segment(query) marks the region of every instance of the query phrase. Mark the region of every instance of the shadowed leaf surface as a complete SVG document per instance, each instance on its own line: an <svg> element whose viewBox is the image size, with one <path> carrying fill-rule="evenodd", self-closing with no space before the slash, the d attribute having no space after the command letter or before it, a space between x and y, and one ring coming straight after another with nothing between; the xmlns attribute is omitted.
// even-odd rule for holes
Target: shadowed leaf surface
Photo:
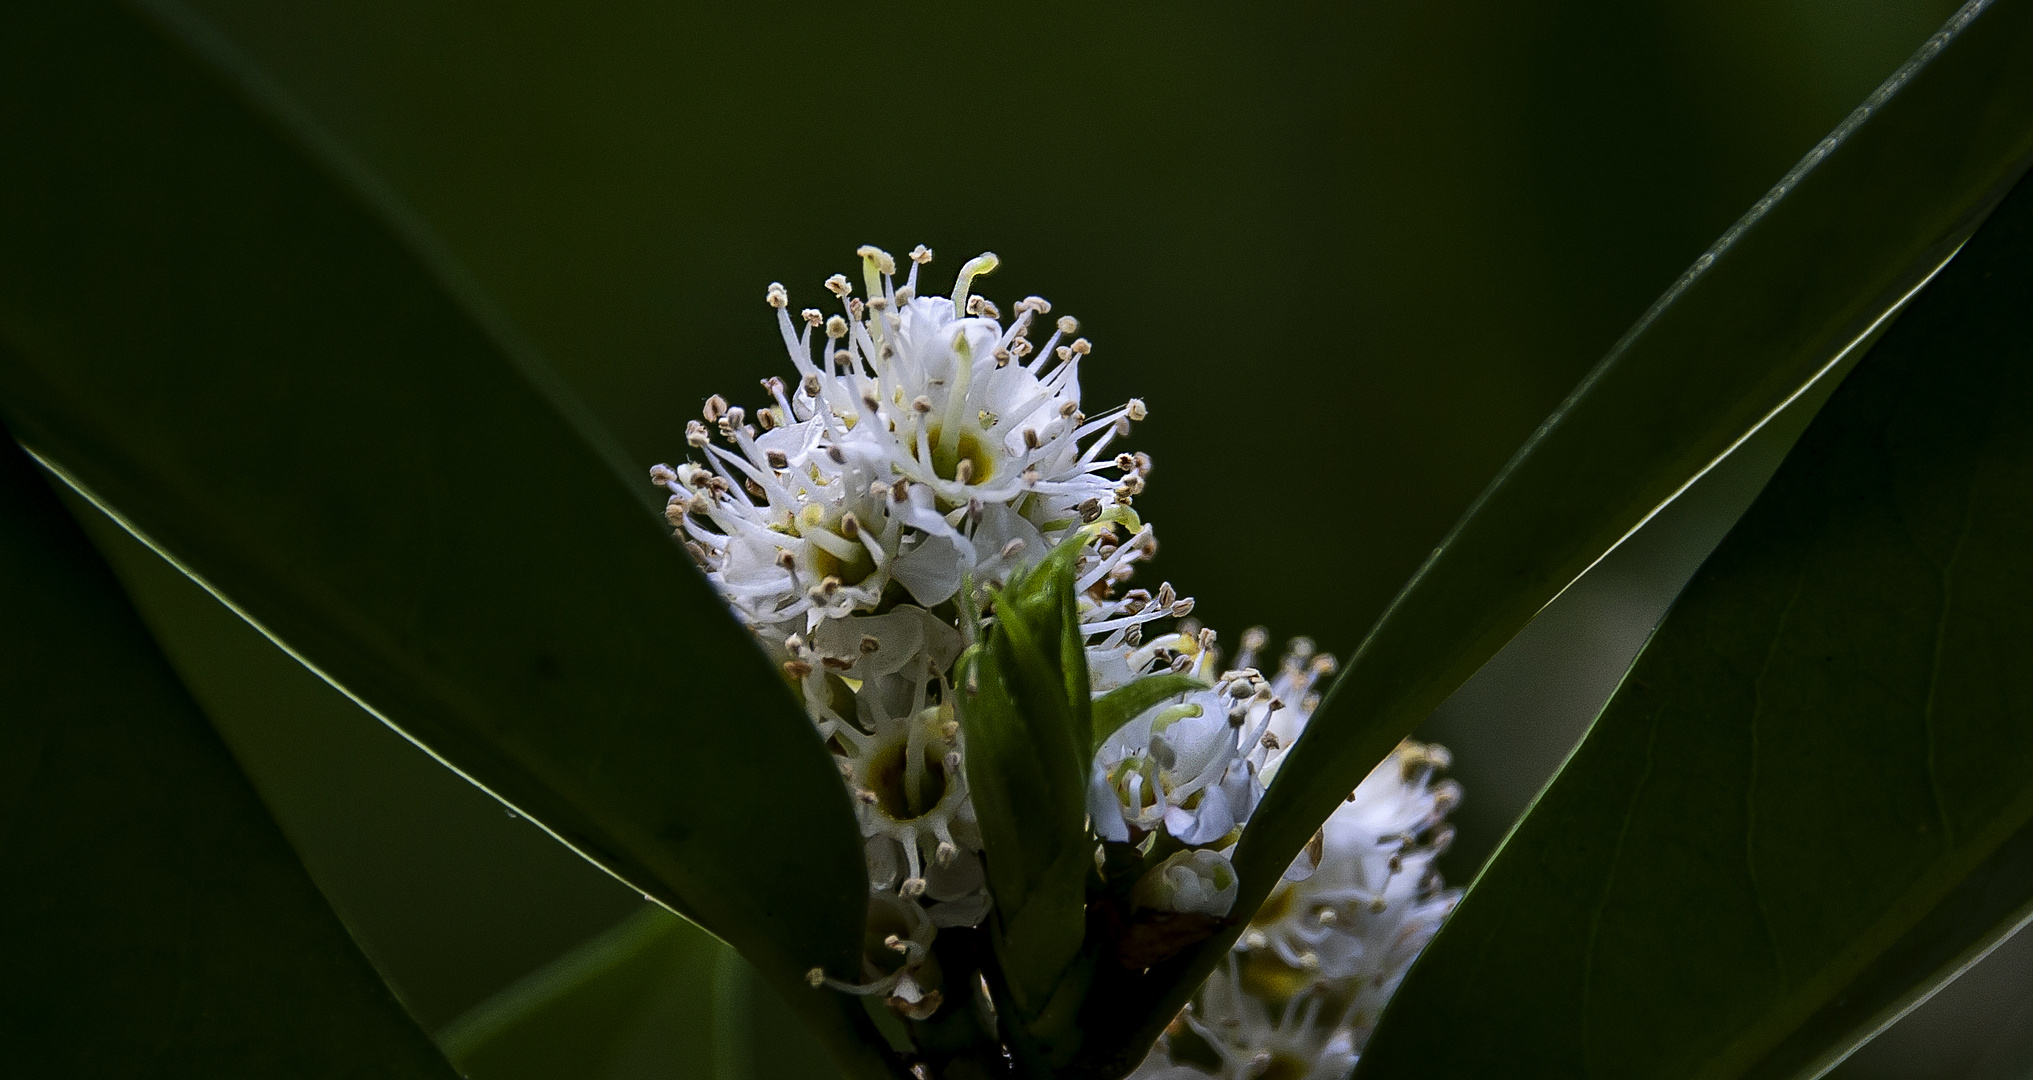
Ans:
<svg viewBox="0 0 2033 1080"><path fill-rule="evenodd" d="M1539 800L1400 989L1361 1065L1362 1076L1786 1077L1825 1066L2023 919L2033 895L2033 463L2033 189L2024 182L1830 399L1763 494L1695 578L1569 764Z"/></svg>
<svg viewBox="0 0 2033 1080"><path fill-rule="evenodd" d="M864 900L860 847L840 783L811 727L749 639L671 542L637 480L525 349L497 327L417 231L378 212L375 192L173 5L33 2L8 6L0 26L0 336L13 351L0 366L0 403L18 433L308 660L414 738L638 887L685 911L740 948L787 993L814 964L852 974ZM836 994L795 998L845 1055L860 1054L861 1010Z"/></svg>
<svg viewBox="0 0 2033 1080"><path fill-rule="evenodd" d="M451 1077L455 1075L352 943L221 742L155 646L111 574L26 457L8 439L0 448L0 882L0 972L0 1036L9 1075L47 1077Z"/></svg>
<svg viewBox="0 0 2033 1080"><path fill-rule="evenodd" d="M1241 886L1237 910L1254 910L1326 815L1387 752L1589 566L1844 355L1940 265L2019 174L2033 148L2033 68L2022 61L2033 41L2033 4L1973 0L1732 228L1655 304L1499 474L1380 619L1287 757L1233 854ZM1097 1060L1134 1060L1231 944L1238 927L1105 997L1097 1015L1136 1017L1095 1022L1123 1032L1117 1049L1092 1048Z"/></svg>

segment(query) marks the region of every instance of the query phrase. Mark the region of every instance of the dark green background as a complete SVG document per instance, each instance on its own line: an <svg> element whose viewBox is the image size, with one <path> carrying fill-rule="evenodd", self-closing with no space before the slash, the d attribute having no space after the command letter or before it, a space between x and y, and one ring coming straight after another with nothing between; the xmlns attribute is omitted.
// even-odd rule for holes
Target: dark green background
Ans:
<svg viewBox="0 0 2033 1080"><path fill-rule="evenodd" d="M1955 8L1942 0L1402 3L939 6L307 2L204 0L196 5L431 228L644 465L682 455L682 423L713 390L754 404L756 379L785 369L761 289L782 279L801 303L863 243L936 247L935 285L983 248L1005 260L980 291L1004 303L1034 291L1080 319L1098 347L1086 371L1090 401L1144 397L1154 413L1134 439L1159 465L1142 509L1166 542L1158 566L1228 638L1259 621L1346 654L1404 578L1517 445L1672 278ZM624 915L637 901L598 872L536 852L541 835L460 790L398 739L309 687L237 747L342 914L427 1026L440 1026L517 975ZM1574 590L1436 717L1468 787L1452 874L1463 881L1600 702L1658 613L1785 448L1777 438ZM200 698L250 695L282 677L206 644L231 629L201 622L204 597L164 599L150 616Z"/></svg>

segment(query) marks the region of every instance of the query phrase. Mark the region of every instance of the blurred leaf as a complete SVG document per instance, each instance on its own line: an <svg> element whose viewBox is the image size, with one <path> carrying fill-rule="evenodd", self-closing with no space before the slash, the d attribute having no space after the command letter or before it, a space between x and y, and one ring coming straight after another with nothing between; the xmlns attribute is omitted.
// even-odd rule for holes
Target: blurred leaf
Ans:
<svg viewBox="0 0 2033 1080"><path fill-rule="evenodd" d="M20 437L309 664L451 764L629 882L691 915L740 948L787 994L811 966L855 973L866 876L845 796L817 736L758 651L674 545L628 470L537 361L494 322L430 245L340 156L174 5L34 0L0 14L0 332L13 351L0 364L0 402ZM863 1054L866 1017L843 997L807 991L795 999L841 1054Z"/></svg>
<svg viewBox="0 0 2033 1080"><path fill-rule="evenodd" d="M1576 753L1496 857L1401 988L1362 1061L1364 1076L1786 1077L1818 1074L2033 914L2033 522L2033 181L2019 188L1838 389L1756 503L1704 566Z"/></svg>
<svg viewBox="0 0 2033 1080"><path fill-rule="evenodd" d="M26 457L0 432L0 882L0 972L0 1039L10 1076L130 1076L451 1077L455 1075L352 943L223 745L158 651L114 579Z"/></svg>
<svg viewBox="0 0 2033 1080"><path fill-rule="evenodd" d="M1255 910L1317 825L1384 755L1565 587L1873 331L1943 263L2018 175L2033 145L2033 4L1973 1L1716 243L1647 313L1506 466L1379 620L1285 761L1234 852L1241 888L1236 910ZM1121 1058L1136 1058L1233 941L1237 928L1099 1000L1091 1026L1121 1033Z"/></svg>
<svg viewBox="0 0 2033 1080"><path fill-rule="evenodd" d="M639 1076L706 1077L716 1080L745 1080L716 1067L720 1056L713 1019L719 1004L714 998L715 972L725 948L698 928L661 909L650 906L474 1007L437 1034L442 1047L470 1080L542 1080L570 1076L595 1080Z"/></svg>
<svg viewBox="0 0 2033 1080"><path fill-rule="evenodd" d="M731 949L688 922L652 905L646 907L482 1002L437 1033L440 1044L469 1080L553 1080L558 1077L610 1080L802 1080L833 1075L819 1046L804 1036L773 992L757 984L748 965Z"/></svg>

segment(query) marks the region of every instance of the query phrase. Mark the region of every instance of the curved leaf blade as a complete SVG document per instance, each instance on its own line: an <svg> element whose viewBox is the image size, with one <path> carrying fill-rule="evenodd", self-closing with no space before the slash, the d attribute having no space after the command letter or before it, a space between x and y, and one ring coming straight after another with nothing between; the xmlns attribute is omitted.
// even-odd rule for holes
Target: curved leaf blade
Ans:
<svg viewBox="0 0 2033 1080"><path fill-rule="evenodd" d="M2033 147L2033 5L1974 0L1694 265L1592 372L1492 483L1371 631L1283 766L1236 854L1246 900L1266 894L1320 819L1407 733L1567 585L1863 339L1943 263L2024 168Z"/></svg>
<svg viewBox="0 0 2033 1080"><path fill-rule="evenodd" d="M828 755L780 681L612 464L615 457L533 358L479 310L416 232L377 206L371 186L172 5L36 2L0 14L0 343L0 403L20 436L279 641L421 744L633 885L700 920L788 989L812 966L855 973L866 883L856 829ZM800 1000L841 1054L860 1054L861 1011L810 990Z"/></svg>
<svg viewBox="0 0 2033 1080"><path fill-rule="evenodd" d="M0 444L0 880L0 920L9 929L0 944L0 1038L10 1070L22 1075L390 1076L450 1080L455 1074L382 982L333 914L223 744L162 656L112 575L23 453L9 439Z"/></svg>
<svg viewBox="0 0 2033 1080"><path fill-rule="evenodd" d="M2033 569L2033 311L2033 184L2024 182L1834 394L1760 498L1704 566L1567 766L1531 810L1400 989L1361 1064L1360 1076L1786 1077L1818 1074L2033 914Z"/></svg>
<svg viewBox="0 0 2033 1080"><path fill-rule="evenodd" d="M1404 737L1565 587L1873 333L1950 257L2033 157L2033 5L2017 0L1973 0L1684 274L1526 443L1412 578L1370 632L1285 760L1235 850L1239 911L1255 910L1331 809ZM1096 1076L1131 1068L1240 933L1239 926L1099 998L1090 1025L1115 1035L1091 1048Z"/></svg>

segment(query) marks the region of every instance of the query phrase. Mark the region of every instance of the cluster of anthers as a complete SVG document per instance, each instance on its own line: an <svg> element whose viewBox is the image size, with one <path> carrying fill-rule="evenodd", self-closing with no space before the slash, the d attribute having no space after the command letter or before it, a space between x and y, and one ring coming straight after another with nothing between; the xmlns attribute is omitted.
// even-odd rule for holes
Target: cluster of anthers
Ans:
<svg viewBox="0 0 2033 1080"><path fill-rule="evenodd" d="M1152 470L1148 456L1110 451L1146 413L1139 400L1090 416L1081 409L1079 374L1092 346L1041 297L1020 300L1006 326L997 305L971 291L975 279L998 265L991 253L966 262L949 296L919 295L919 276L933 253L917 247L902 283L889 253L863 247L863 296L844 275L824 282L830 309L793 310L782 284L767 289L796 378L761 382L769 403L751 413L715 395L686 430L698 460L651 469L652 482L670 491L667 518L719 591L800 693L850 789L866 845L875 920L890 954L866 957L862 983L812 977L846 992L883 995L904 1015L927 1017L942 1000L929 944L938 928L978 925L990 909L954 705L953 666L963 647L962 588L977 606L1009 576L1063 542L1084 545L1079 567L1080 615L1095 692L1104 692L1157 669L1190 664L1198 643L1176 633L1144 636L1145 625L1192 610L1166 583L1153 592L1127 587L1136 563L1155 553L1157 540L1130 508Z"/></svg>
<svg viewBox="0 0 2033 1080"><path fill-rule="evenodd" d="M1451 760L1443 747L1405 742L1370 774L1332 814L1255 915L1234 949L1168 1030L1132 1080L1248 1080L1269 1076L1302 1080L1338 1080L1350 1071L1386 1000L1459 897L1458 891L1445 888L1435 864L1453 836L1444 818L1460 798L1459 785L1436 777ZM1292 704L1273 711L1265 727L1263 775L1267 784L1319 704L1315 683L1334 669L1331 657L1315 655L1309 640L1294 639L1269 684L1270 700ZM1262 629L1246 633L1238 663L1247 671L1267 639Z"/></svg>
<svg viewBox="0 0 2033 1080"><path fill-rule="evenodd" d="M972 286L998 262L987 253L965 263L949 296L919 295L919 274L933 253L919 246L901 285L890 254L862 247L863 295L842 275L824 282L832 310L792 310L784 287L768 288L796 380L764 379L768 403L751 414L714 395L686 435L699 460L651 469L651 481L669 490L668 518L695 559L797 691L832 752L857 811L872 892L862 981L811 974L813 984L885 999L899 1014L923 1020L941 1008L944 990L932 942L940 929L978 926L991 911L955 702L953 669L992 590L1060 544L1080 544L1076 588L1092 692L1099 695L1161 670L1191 673L1209 686L1155 705L1108 736L1094 757L1087 805L1096 840L1174 849L1134 885L1133 906L1221 919L1238 892L1226 855L1318 703L1315 686L1333 664L1298 638L1270 677L1254 667L1268 639L1260 629L1246 634L1234 670L1221 670L1214 635L1186 618L1193 604L1164 583L1154 592L1129 586L1136 564L1155 554L1156 538L1131 507L1152 472L1147 455L1110 451L1146 413L1139 399L1090 417L1081 409L1079 372L1092 346L1037 296L1015 303L1010 321ZM1445 751L1407 743L1356 789L1293 866L1229 958L1144 1064L1140 1077L1259 1077L1275 1062L1306 1061L1305 1077L1353 1059L1382 1001L1453 902L1432 867L1449 834L1441 822L1459 789L1432 779ZM1181 620L1169 631L1144 632L1159 619Z"/></svg>

